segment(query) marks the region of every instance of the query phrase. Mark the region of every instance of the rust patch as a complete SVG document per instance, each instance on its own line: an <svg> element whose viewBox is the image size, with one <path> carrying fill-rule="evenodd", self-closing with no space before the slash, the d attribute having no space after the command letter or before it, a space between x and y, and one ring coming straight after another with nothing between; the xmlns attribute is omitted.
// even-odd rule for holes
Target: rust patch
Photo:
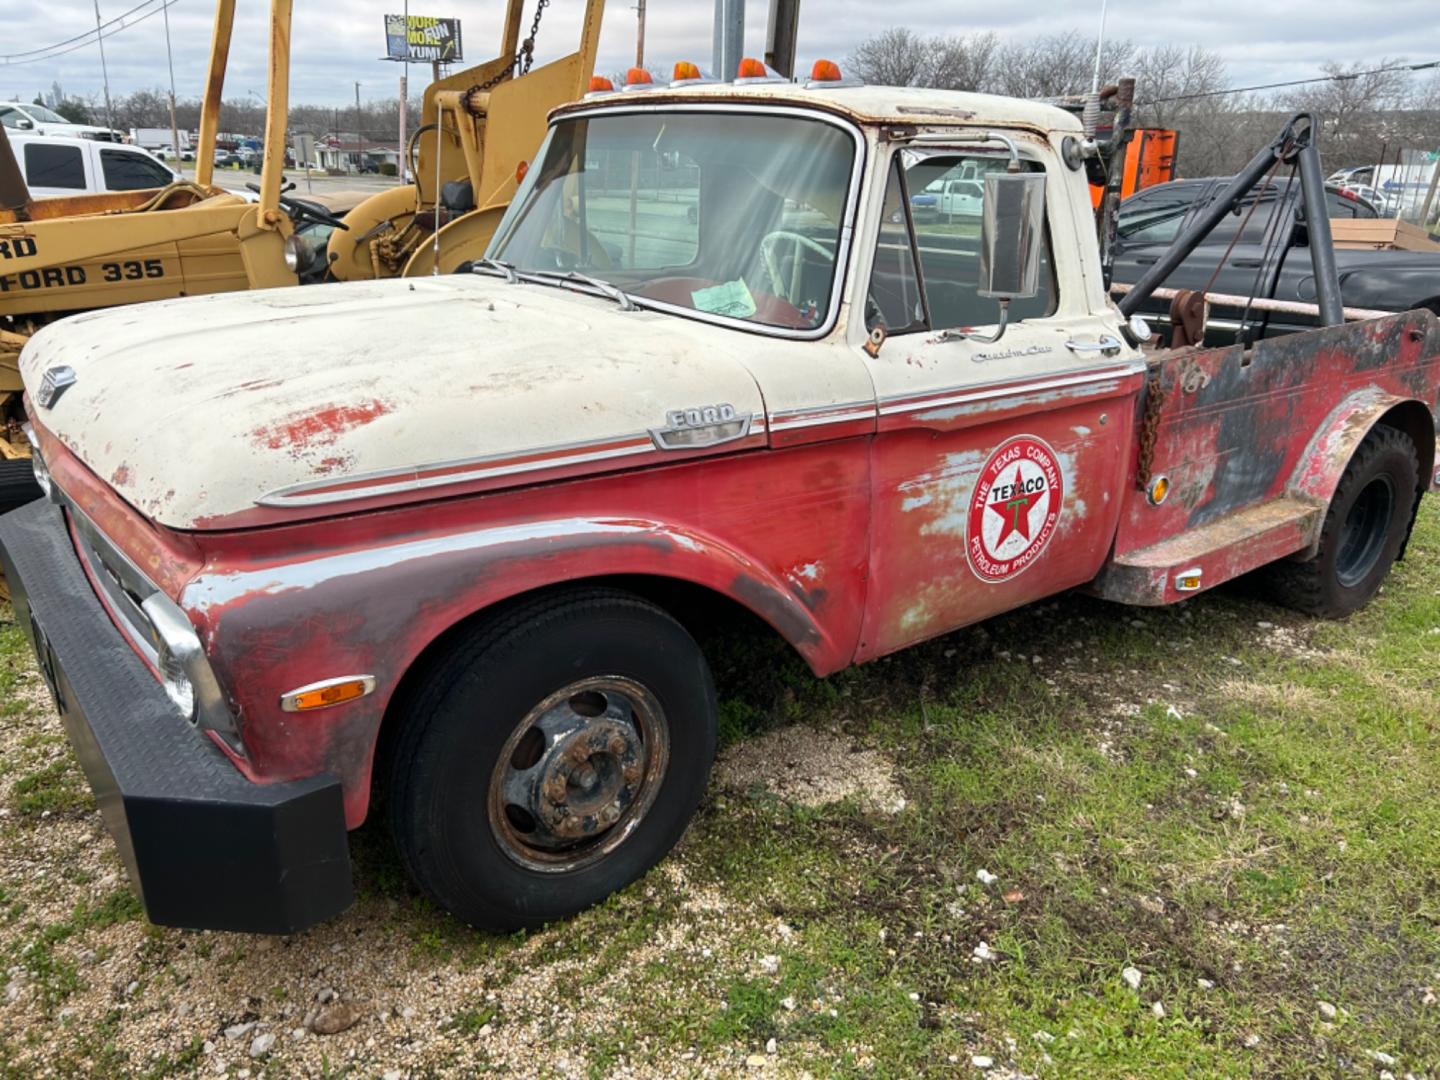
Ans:
<svg viewBox="0 0 1440 1080"><path fill-rule="evenodd" d="M261 426L251 433L255 441L271 449L301 449L312 446L333 444L342 434L370 423L391 411L390 406L376 398L363 404L331 407L295 414L274 424Z"/></svg>
<svg viewBox="0 0 1440 1080"><path fill-rule="evenodd" d="M118 487L125 485L130 480L130 471L128 465L121 463L112 473L110 479L111 486Z"/></svg>

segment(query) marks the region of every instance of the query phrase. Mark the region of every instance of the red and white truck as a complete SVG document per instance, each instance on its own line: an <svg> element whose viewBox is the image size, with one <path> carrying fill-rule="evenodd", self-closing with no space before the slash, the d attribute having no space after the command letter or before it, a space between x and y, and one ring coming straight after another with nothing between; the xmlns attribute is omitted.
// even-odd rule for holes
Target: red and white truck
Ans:
<svg viewBox="0 0 1440 1080"><path fill-rule="evenodd" d="M1428 311L1327 328L1243 348L1165 347L1147 340L1107 296L1084 162L1092 150L1076 117L1040 103L950 92L851 86L823 67L806 86L759 79L614 91L559 109L485 260L459 275L192 298L80 315L36 333L22 355L38 470L49 497L0 519L6 576L73 743L152 921L284 933L332 916L352 902L347 832L382 810L414 881L455 916L482 928L529 927L576 912L645 873L679 838L705 787L716 739L716 693L693 627L719 604L754 613L823 676L1070 588L1137 605L1171 604L1263 567L1279 597L1314 614L1344 614L1367 602L1404 549L1421 495L1434 487L1440 327ZM979 218L914 222L910 197L952 174L984 177Z"/></svg>

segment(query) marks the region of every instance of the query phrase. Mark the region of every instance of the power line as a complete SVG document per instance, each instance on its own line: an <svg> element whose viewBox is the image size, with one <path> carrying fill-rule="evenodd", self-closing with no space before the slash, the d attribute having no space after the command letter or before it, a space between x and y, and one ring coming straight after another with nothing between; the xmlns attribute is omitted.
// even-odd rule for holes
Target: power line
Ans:
<svg viewBox="0 0 1440 1080"><path fill-rule="evenodd" d="M1411 72L1440 67L1440 60L1421 63L1401 65L1358 72L1343 73L1312 78L1201 92L1150 100L1137 103L1137 107L1141 106L1191 100L1219 96L1327 82L1348 81L1372 75L1404 71Z"/></svg>
<svg viewBox="0 0 1440 1080"><path fill-rule="evenodd" d="M16 66L38 62L59 57L96 43L102 39L134 26L178 3L180 0L143 0L143 2L91 30L45 47L9 54L0 54L0 66Z"/></svg>

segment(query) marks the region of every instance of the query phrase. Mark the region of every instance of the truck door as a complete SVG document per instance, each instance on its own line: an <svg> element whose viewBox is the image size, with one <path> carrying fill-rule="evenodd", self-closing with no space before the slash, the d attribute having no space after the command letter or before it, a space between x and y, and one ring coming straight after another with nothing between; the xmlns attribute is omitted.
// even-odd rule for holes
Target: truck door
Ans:
<svg viewBox="0 0 1440 1080"><path fill-rule="evenodd" d="M1092 314L1080 261L1076 230L1093 226L1076 218L1064 181L1051 174L1039 296L1011 304L1010 325L999 342L989 344L944 333L964 327L993 334L999 306L977 292L981 205L947 223L912 223L908 196L951 172L958 176L1004 170L1009 156L974 149L897 151L887 164L886 192L868 280L859 283L867 328L887 335L875 356L865 355L878 400L878 431L872 446L872 536L869 596L858 659L866 659L1090 580L1101 567L1114 536L1130 449L1135 397L1142 381L1143 361L1118 338L1119 313ZM1026 169L1062 168L1047 151L1024 151ZM1051 238L1069 247L1052 260Z"/></svg>

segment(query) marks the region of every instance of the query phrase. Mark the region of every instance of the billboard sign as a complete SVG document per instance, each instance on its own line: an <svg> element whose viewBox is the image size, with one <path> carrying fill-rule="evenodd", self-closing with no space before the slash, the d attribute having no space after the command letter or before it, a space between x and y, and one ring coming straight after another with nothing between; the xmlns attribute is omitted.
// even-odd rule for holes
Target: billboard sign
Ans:
<svg viewBox="0 0 1440 1080"><path fill-rule="evenodd" d="M385 15L387 59L401 61L429 62L433 61L448 62L462 60L461 28L459 19L439 18L411 15L397 15Z"/></svg>

